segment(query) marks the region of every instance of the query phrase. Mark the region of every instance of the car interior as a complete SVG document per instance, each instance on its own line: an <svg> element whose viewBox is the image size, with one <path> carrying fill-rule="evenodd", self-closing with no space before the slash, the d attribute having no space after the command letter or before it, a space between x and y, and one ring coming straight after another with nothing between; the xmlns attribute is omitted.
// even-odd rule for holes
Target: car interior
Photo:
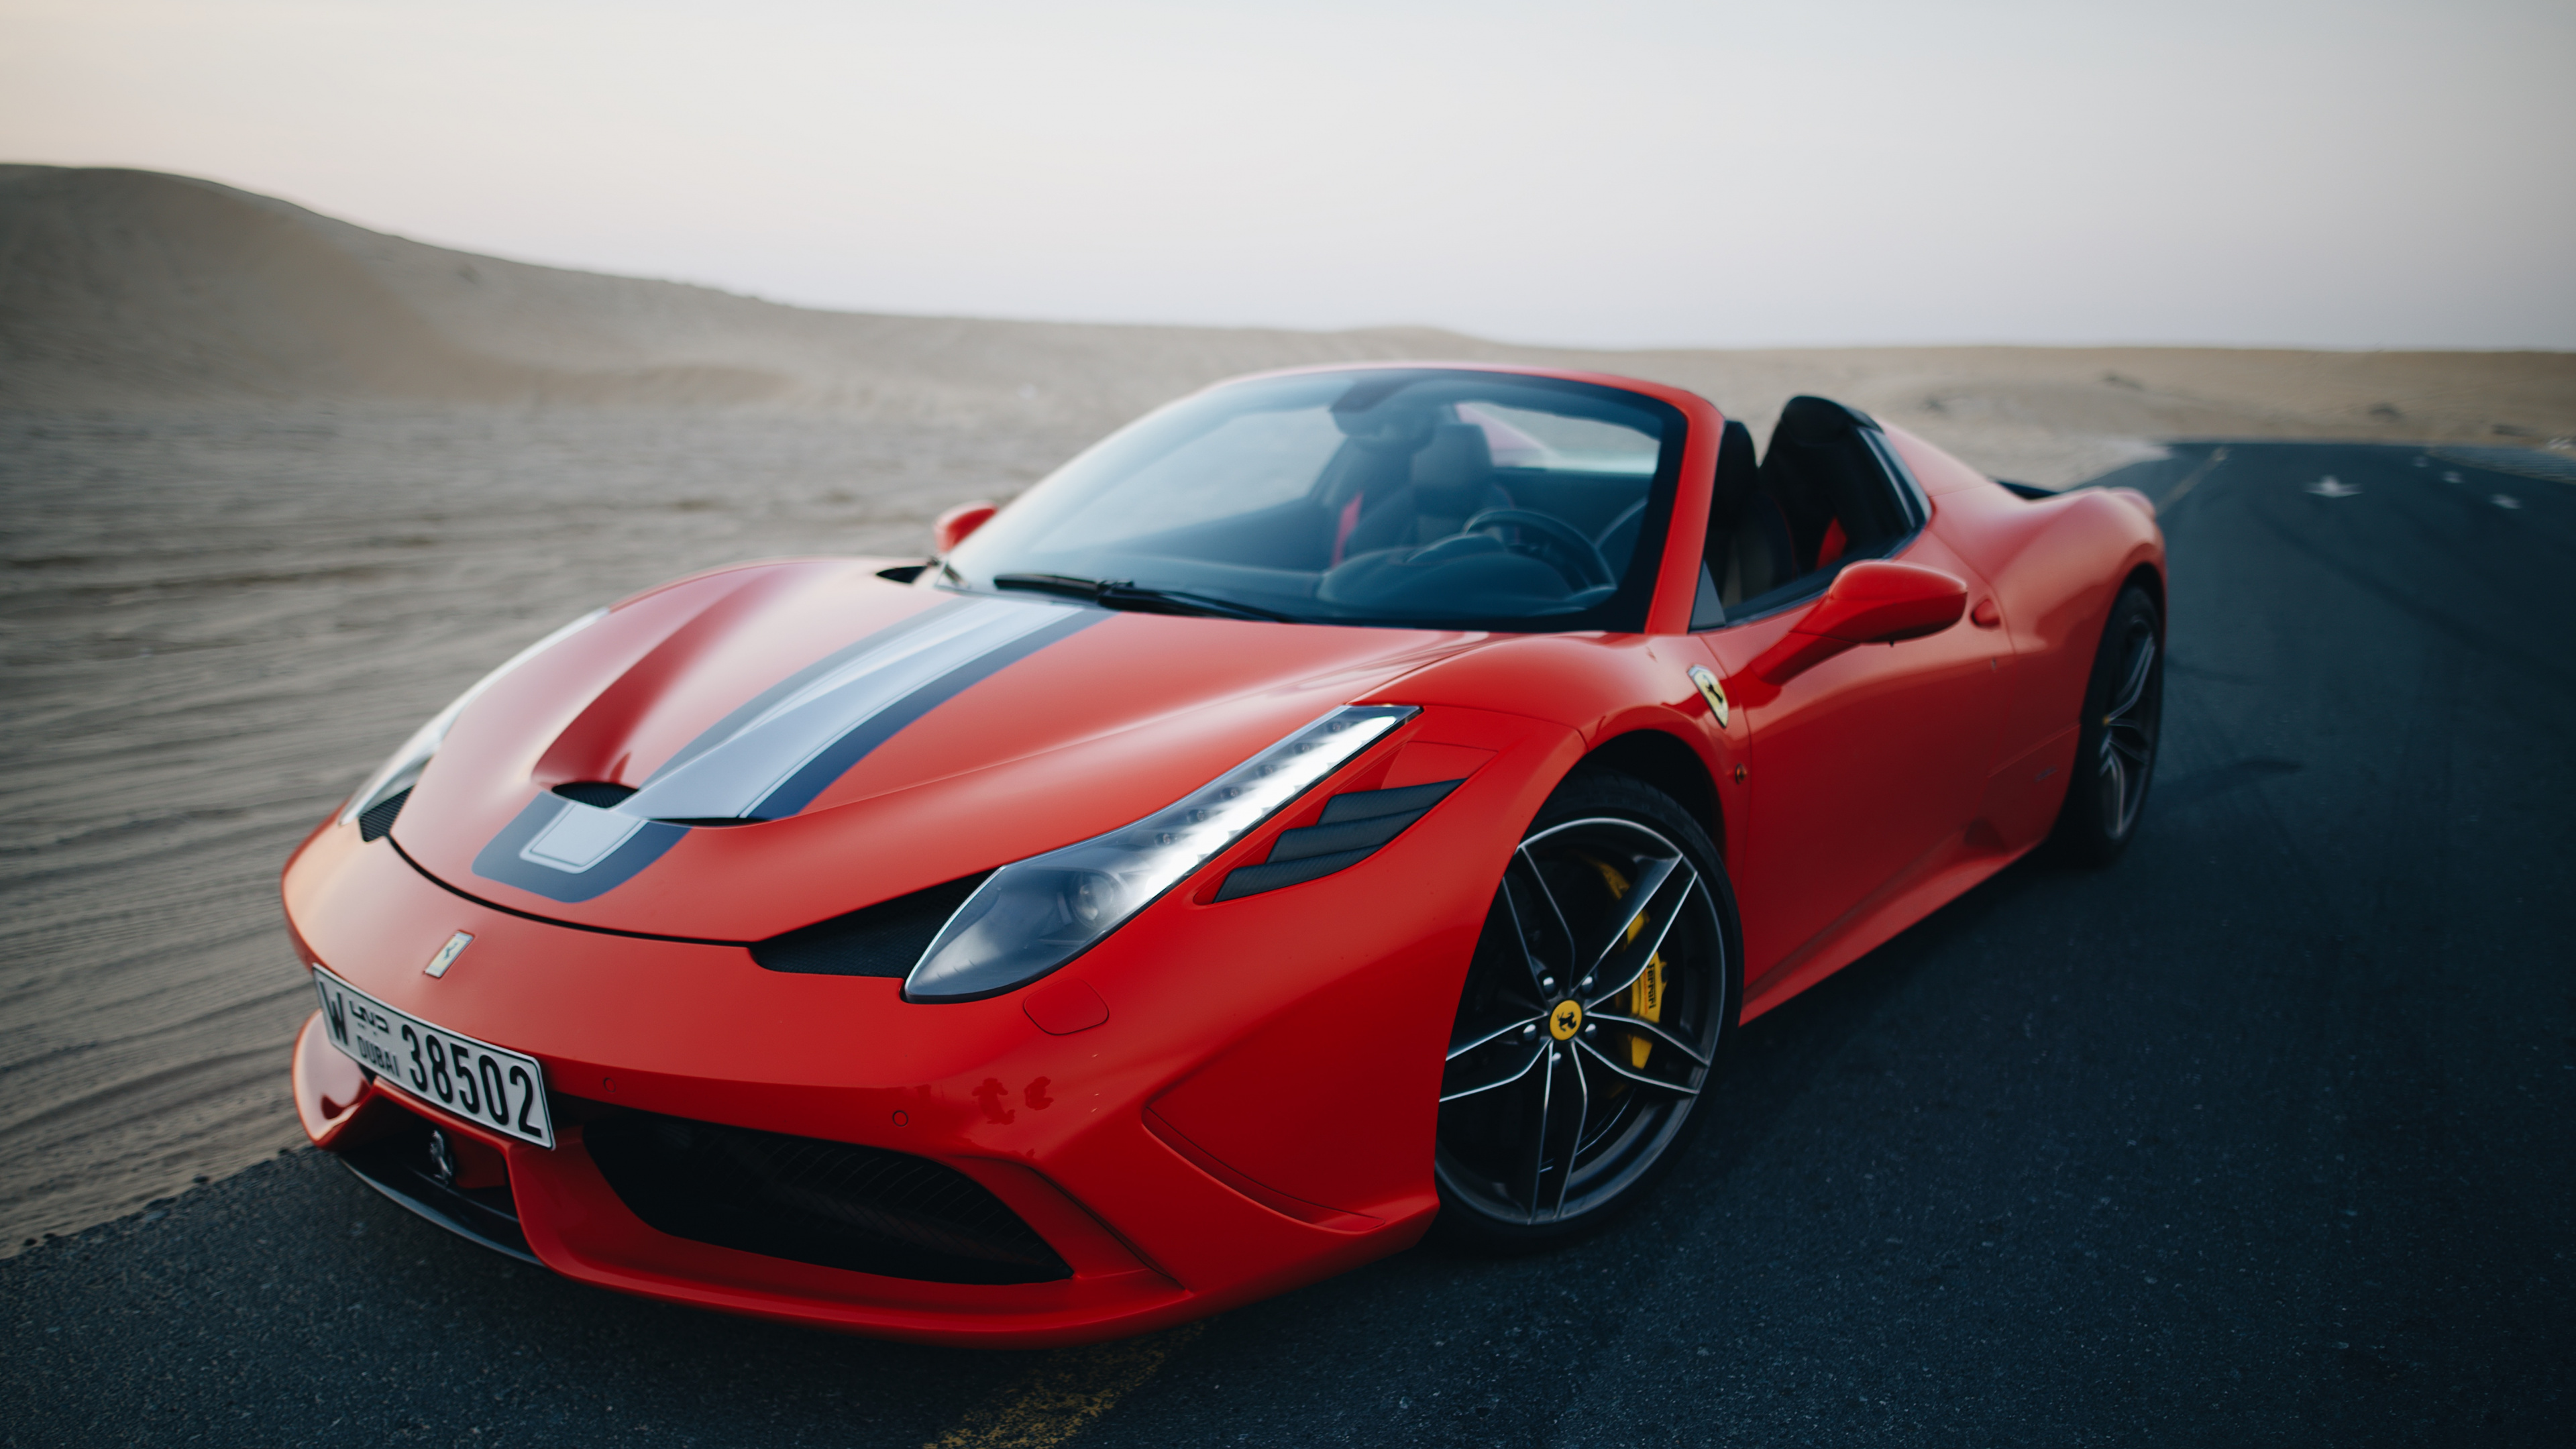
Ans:
<svg viewBox="0 0 2576 1449"><path fill-rule="evenodd" d="M1625 398L1493 378L1402 372L1352 382L1287 379L1246 396L1213 393L1205 406L1150 425L1057 488L1048 506L1001 522L960 551L970 568L1009 587L1081 587L1086 579L1320 622L1466 622L1468 627L1639 628L1651 579L1629 578L1670 453L1667 421ZM1800 396L1786 405L1763 458L1742 423L1724 425L1693 628L1713 627L1812 597L1845 561L1891 554L1922 525L1926 510L1871 418L1826 399Z"/></svg>
<svg viewBox="0 0 2576 1449"><path fill-rule="evenodd" d="M1090 566L1133 574L1138 580L1253 600L1305 599L1359 614L1516 617L1569 614L1600 603L1619 590L1642 531L1655 475L1634 467L1595 467L1546 449L1502 419L1500 408L1435 397L1334 410L1342 439L1302 497L1215 520L1128 537Z"/></svg>
<svg viewBox="0 0 2576 1449"><path fill-rule="evenodd" d="M1757 464L1752 436L1740 421L1726 423L1715 474L1695 628L1704 628L1762 613L1819 592L1841 562L1887 556L1911 537L1923 522L1921 505L1877 435L1874 419L1821 397L1799 396L1786 403L1767 453Z"/></svg>

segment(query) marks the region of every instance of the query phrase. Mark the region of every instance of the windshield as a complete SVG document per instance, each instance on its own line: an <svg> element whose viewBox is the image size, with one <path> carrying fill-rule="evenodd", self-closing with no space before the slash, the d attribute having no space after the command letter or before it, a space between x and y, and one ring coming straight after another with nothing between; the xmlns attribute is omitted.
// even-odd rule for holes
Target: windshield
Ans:
<svg viewBox="0 0 2576 1449"><path fill-rule="evenodd" d="M1685 424L1678 410L1652 398L1603 386L1499 373L1380 369L1265 378L1210 390L1152 414L1086 451L1008 507L954 551L940 579L978 589L1112 582L1302 622L1514 630L1641 630L1671 502Z"/></svg>

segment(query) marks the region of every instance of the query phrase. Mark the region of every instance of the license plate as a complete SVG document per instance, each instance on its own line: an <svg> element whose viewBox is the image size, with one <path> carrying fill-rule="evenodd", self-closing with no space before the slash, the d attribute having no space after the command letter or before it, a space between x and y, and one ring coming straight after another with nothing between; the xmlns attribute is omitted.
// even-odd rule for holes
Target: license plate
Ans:
<svg viewBox="0 0 2576 1449"><path fill-rule="evenodd" d="M382 1004L318 967L312 973L332 1044L382 1081L411 1097L488 1128L550 1149L554 1144L540 1064L533 1058L440 1028Z"/></svg>

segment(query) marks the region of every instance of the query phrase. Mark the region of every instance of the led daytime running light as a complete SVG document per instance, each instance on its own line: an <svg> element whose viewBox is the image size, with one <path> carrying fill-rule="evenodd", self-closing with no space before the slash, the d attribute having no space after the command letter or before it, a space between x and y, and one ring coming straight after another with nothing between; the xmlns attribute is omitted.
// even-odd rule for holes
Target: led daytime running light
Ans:
<svg viewBox="0 0 2576 1449"><path fill-rule="evenodd" d="M917 1002L964 1001L1016 988L1063 965L1101 940L1214 857L1419 710L1413 706L1351 706L1325 715L1169 807L1127 826L999 869L958 908L906 979L905 997Z"/></svg>

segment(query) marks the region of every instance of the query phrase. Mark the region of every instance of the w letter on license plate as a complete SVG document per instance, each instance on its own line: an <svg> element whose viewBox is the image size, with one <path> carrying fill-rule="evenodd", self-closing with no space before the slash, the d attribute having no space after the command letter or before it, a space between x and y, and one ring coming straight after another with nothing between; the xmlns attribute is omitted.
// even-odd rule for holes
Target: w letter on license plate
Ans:
<svg viewBox="0 0 2576 1449"><path fill-rule="evenodd" d="M439 1028L380 1003L316 966L313 977L331 1044L391 1087L485 1128L551 1149L553 1133L544 1091L542 1066L533 1058Z"/></svg>

